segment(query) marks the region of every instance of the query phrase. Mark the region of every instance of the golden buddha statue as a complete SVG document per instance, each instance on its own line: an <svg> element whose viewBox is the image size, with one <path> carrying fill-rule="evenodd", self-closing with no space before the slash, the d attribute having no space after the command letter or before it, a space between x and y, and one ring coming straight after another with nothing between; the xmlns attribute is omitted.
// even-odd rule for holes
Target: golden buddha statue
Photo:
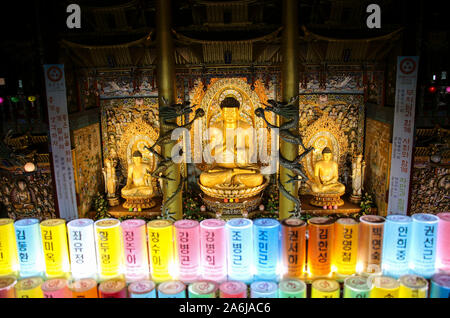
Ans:
<svg viewBox="0 0 450 318"><path fill-rule="evenodd" d="M122 197L128 201L124 205L125 208L140 210L144 208L151 208L156 204L151 199L154 195L151 173L151 167L149 164L142 162L142 155L140 151L135 151L133 154L133 163L129 165L128 170L127 182L125 186L121 191Z"/></svg>
<svg viewBox="0 0 450 318"><path fill-rule="evenodd" d="M105 191L107 195L107 199L110 206L115 206L119 205L119 201L117 195L116 196L118 179L117 180L116 170L117 160L114 158L105 158L105 167L103 168L103 172L105 184Z"/></svg>
<svg viewBox="0 0 450 318"><path fill-rule="evenodd" d="M310 203L317 206L337 208L337 206L343 205L343 201L339 198L345 193L345 187L342 183L338 182L338 164L332 160L332 153L331 148L325 147L322 152L323 159L314 164L314 175L312 180L308 181L308 184L314 197L314 198Z"/></svg>
<svg viewBox="0 0 450 318"><path fill-rule="evenodd" d="M25 181L21 180L18 180L16 188L13 189L13 203L14 207L18 210L31 210L35 207L34 206L32 195L29 188Z"/></svg>
<svg viewBox="0 0 450 318"><path fill-rule="evenodd" d="M260 172L259 166L255 163L251 163L246 159L252 155L250 145L252 142L248 136L236 136L240 134L239 129L252 129L252 126L239 118L239 111L240 103L233 97L226 97L222 102L220 106L222 114L222 120L210 126L210 144L211 154L215 161L209 169L201 173L200 178L200 185L203 191L209 195L214 197L225 198L240 198L255 195L264 189L257 189L265 184L265 178ZM227 138L227 132L234 134L234 138ZM245 141L241 142L236 140L243 137ZM224 195L219 195L220 191L225 191ZM239 195L245 192L246 196ZM254 194L251 189L256 189ZM229 192L232 190L242 190L236 191ZM229 144L227 148L227 139Z"/></svg>

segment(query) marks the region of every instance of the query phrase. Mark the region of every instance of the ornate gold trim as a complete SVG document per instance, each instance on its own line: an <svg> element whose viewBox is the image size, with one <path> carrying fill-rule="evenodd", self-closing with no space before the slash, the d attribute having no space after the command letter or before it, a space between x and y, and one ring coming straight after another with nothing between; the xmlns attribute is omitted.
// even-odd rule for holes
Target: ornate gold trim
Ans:
<svg viewBox="0 0 450 318"><path fill-rule="evenodd" d="M130 148L130 143L132 140L139 141L139 137L141 136L145 139L142 141L148 141L148 145L147 143L146 146L151 147L156 141L158 139L159 133L145 121L141 118L135 121L127 126L118 143L118 155L121 160L124 169L127 170L131 160L133 149ZM143 156L143 161L150 163L153 169L156 167L157 161L153 154L151 154L148 150L146 151L140 147L139 149Z"/></svg>
<svg viewBox="0 0 450 318"><path fill-rule="evenodd" d="M198 184L203 192L207 195L214 198L223 199L240 199L249 198L257 195L260 193L268 186L269 182L268 178L264 178L264 183L259 186L251 188L238 188L230 186L229 188L223 186L220 189L216 188L210 188L205 186L198 182Z"/></svg>
<svg viewBox="0 0 450 318"><path fill-rule="evenodd" d="M331 148L333 152L333 158L339 165L341 168L345 163L348 146L348 141L347 137L338 124L333 120L335 119L329 117L327 113L325 113L305 130L302 135L304 143L307 148L312 146L315 137L319 134L331 134L336 140L338 146L337 150L335 145L324 145L320 149L316 149L305 157L302 162L304 164L308 178L312 179L314 174L312 167L315 161L313 155L317 156L321 154L322 150L327 146ZM300 153L304 151L300 146L299 148Z"/></svg>

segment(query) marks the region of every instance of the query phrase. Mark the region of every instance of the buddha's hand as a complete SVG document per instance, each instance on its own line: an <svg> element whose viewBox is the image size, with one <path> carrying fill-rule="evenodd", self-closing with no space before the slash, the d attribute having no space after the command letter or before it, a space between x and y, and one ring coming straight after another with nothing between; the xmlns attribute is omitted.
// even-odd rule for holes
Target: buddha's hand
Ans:
<svg viewBox="0 0 450 318"><path fill-rule="evenodd" d="M247 169L234 168L233 171L234 174L240 174L244 173L248 174L249 173L253 173L253 174L257 172L255 170Z"/></svg>

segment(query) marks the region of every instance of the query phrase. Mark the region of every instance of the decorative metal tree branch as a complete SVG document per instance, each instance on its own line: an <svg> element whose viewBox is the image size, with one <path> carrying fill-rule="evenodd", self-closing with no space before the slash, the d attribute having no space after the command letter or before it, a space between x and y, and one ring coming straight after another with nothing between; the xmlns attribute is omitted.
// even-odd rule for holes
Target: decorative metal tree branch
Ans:
<svg viewBox="0 0 450 318"><path fill-rule="evenodd" d="M175 129L181 128L190 129L196 120L204 116L205 114L204 110L200 108L195 111L194 118L189 122L183 125L178 125L176 121L178 117L184 116L193 112L192 108L193 108L197 105L190 106L190 102L186 101L181 104L175 104L171 105L163 98L164 105L160 108L160 131L165 133L160 135L156 142L150 147L144 147L147 149L158 159L158 165L151 175L152 177L166 181L175 181L176 179L169 176L166 172L175 164L170 156L163 156L162 152L162 146L173 142L172 135ZM173 202L176 197L182 190L184 184L185 178L181 175L177 190L168 198L162 203L161 209L163 218L170 219L174 219L173 217L176 213L169 210L168 206ZM161 148L161 154L156 149L157 145ZM180 150L180 155L182 155L182 150Z"/></svg>
<svg viewBox="0 0 450 318"><path fill-rule="evenodd" d="M298 132L299 114L297 103L298 99L298 95L290 99L289 103L283 103L273 100L268 100L269 105L265 104L266 108L258 108L254 111L256 115L264 120L269 128L274 128L279 129L280 138L285 142L301 146L305 150L293 160L287 160L279 151L279 164L294 173L292 175L288 175L290 179L286 183L300 182L309 180L300 161L313 150L314 147L306 148L301 137ZM301 203L300 199L288 192L281 182L280 177L278 177L277 183L280 190L284 196L294 203L295 207L293 211L289 211L290 214L299 217L301 213ZM271 112L282 117L286 120L279 126L272 124L266 119L265 112Z"/></svg>

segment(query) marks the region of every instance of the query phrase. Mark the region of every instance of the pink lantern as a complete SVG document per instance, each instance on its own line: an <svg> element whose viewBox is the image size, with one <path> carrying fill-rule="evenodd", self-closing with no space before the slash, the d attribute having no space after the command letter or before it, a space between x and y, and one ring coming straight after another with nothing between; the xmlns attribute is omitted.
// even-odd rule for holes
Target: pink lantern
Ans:
<svg viewBox="0 0 450 318"><path fill-rule="evenodd" d="M215 219L208 219L200 222L201 262L201 274L203 279L214 281L218 283L221 283L226 280L227 276L226 249L226 228L225 230L226 221Z"/></svg>
<svg viewBox="0 0 450 318"><path fill-rule="evenodd" d="M174 223L175 233L178 270L179 275L178 279L185 283L190 283L198 280L200 273L200 227L198 221L190 220L179 220Z"/></svg>
<svg viewBox="0 0 450 318"><path fill-rule="evenodd" d="M126 273L126 280L131 282L150 278L149 277L149 268L147 244L146 233L146 223L144 220L134 219L126 220L121 223L123 239Z"/></svg>

